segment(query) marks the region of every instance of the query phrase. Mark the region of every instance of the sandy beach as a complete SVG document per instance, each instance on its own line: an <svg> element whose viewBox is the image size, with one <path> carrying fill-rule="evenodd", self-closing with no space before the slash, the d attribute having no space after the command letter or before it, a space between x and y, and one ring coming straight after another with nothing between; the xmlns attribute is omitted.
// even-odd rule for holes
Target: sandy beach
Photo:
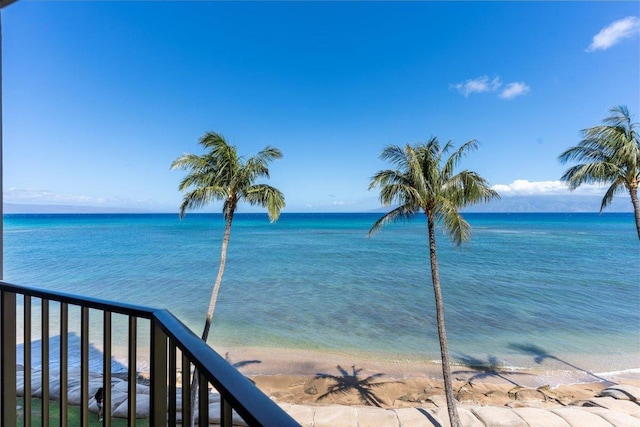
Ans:
<svg viewBox="0 0 640 427"><path fill-rule="evenodd" d="M310 405L330 404L349 405L371 405L386 408L398 408L422 406L437 396L444 396L441 367L438 363L431 361L399 360L387 360L360 358L351 354L341 354L292 349L235 348L218 350L231 363L250 379L266 394L279 403ZM623 384L640 387L640 369L627 369L623 371L600 373L576 369L560 369L559 362L555 360L554 369L513 369L494 366L476 366L454 365L452 369L457 400L462 403L496 406L512 405L517 401L522 405L567 405L596 396L601 390L609 386ZM363 400L362 396L368 396L371 400Z"/></svg>

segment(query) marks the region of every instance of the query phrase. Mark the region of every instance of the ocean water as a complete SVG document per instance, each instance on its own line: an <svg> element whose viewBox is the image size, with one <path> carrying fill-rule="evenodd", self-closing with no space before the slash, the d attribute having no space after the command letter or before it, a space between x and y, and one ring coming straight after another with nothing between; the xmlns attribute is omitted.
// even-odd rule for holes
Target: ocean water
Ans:
<svg viewBox="0 0 640 427"><path fill-rule="evenodd" d="M450 351L454 361L482 363L494 366L536 368L554 360L556 369L578 369L602 372L640 369L640 249L632 213L578 214L465 214L473 229L472 241L455 248L444 233L437 232L438 254ZM238 214L234 220L225 273L210 339L214 346L306 349L353 354L384 360L439 360L439 350L425 221L420 217L410 222L389 225L370 239L366 233L380 214L361 213L357 214L285 214L272 225L264 214ZM168 309L200 335L218 264L224 221L218 214L188 214L182 221L174 214L4 215L5 282Z"/></svg>

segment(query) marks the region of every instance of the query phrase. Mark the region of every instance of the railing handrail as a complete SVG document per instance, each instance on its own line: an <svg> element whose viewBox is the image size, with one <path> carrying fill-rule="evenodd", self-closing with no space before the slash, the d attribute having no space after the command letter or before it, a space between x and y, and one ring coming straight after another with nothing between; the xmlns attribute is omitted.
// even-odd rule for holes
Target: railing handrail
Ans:
<svg viewBox="0 0 640 427"><path fill-rule="evenodd" d="M18 294L24 295L75 305L121 314L130 315L141 318L150 319L158 309L139 305L117 302L90 297L85 297L53 290L46 290L38 288L11 284L0 280L0 290L11 292Z"/></svg>
<svg viewBox="0 0 640 427"><path fill-rule="evenodd" d="M178 319L167 310L159 310L153 313L164 332L178 343L181 350L186 353L199 371L231 405L242 418L250 425L295 426L299 426L296 422L235 368L197 336ZM279 411L272 411L273 406L278 407Z"/></svg>
<svg viewBox="0 0 640 427"><path fill-rule="evenodd" d="M160 328L163 332L182 352L196 368L200 374L220 393L221 398L225 401L251 426L299 426L299 424L213 349L171 313L167 310L116 302L30 287L15 285L0 280L0 291L19 295L23 295L120 314L148 319Z"/></svg>

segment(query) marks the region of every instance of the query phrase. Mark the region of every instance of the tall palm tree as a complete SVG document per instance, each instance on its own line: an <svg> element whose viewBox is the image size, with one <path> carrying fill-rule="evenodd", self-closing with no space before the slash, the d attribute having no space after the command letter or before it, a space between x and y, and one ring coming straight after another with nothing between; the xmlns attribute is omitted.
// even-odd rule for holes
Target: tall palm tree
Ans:
<svg viewBox="0 0 640 427"><path fill-rule="evenodd" d="M216 200L223 201L222 212L226 222L220 257L220 262L216 280L213 286L201 340L206 342L212 321L216 303L226 264L226 256L233 219L239 202L243 201L253 205L266 206L270 222L276 221L285 205L284 195L277 189L265 184L255 183L258 178L269 178L268 163L283 156L280 150L268 146L254 156L245 161L238 155L236 147L228 144L222 136L213 132L206 132L199 141L206 151L204 155L184 154L171 164L171 169L182 169L188 172L179 185L179 191L185 191L179 214L182 219L187 210L200 208ZM190 402L191 406L191 427L195 425L195 413L198 384L197 370L192 377Z"/></svg>
<svg viewBox="0 0 640 427"><path fill-rule="evenodd" d="M457 165L467 152L477 149L477 142L472 140L462 145L447 158L444 157L454 148L450 140L442 147L437 138L433 137L426 143L401 147L393 145L388 146L382 151L380 158L391 163L396 169L381 170L371 178L369 189L380 187L380 201L385 205L397 204L398 206L377 220L368 232L370 236L379 231L388 222L410 219L421 211L426 216L430 258L431 276L435 298L438 333L441 352L443 376L449 417L452 427L461 426L454 399L444 315L444 308L438 268L435 234L436 223L441 222L454 244L458 245L470 238L471 232L470 226L459 213L459 209L478 202L487 201L500 196L490 188L487 181L474 172L465 170L454 174Z"/></svg>
<svg viewBox="0 0 640 427"><path fill-rule="evenodd" d="M596 183L610 185L601 202L600 212L611 203L615 194L622 192L626 189L630 195L634 210L637 233L640 240L640 203L638 199L638 188L640 181L640 140L638 134L638 123L633 122L626 106L618 106L610 109L611 115L603 120L603 125L587 128L582 131L583 137L579 144L564 151L559 157L560 162L578 161L577 165L570 167L560 179L568 183L571 191L585 183Z"/></svg>
<svg viewBox="0 0 640 427"><path fill-rule="evenodd" d="M187 170L187 174L180 183L179 190L185 192L180 208L179 218L183 218L187 210L199 208L216 200L223 201L222 212L226 222L220 257L220 262L216 280L213 286L202 336L203 341L207 340L226 263L226 256L233 219L240 201L247 202L251 205L258 205L266 208L271 222L276 221L285 205L284 195L277 189L265 184L257 184L256 180L263 177L269 178L268 163L283 156L279 149L267 146L255 156L245 160L238 156L236 147L231 145L218 133L208 132L198 141L207 151L204 155L184 154L172 163L171 168Z"/></svg>

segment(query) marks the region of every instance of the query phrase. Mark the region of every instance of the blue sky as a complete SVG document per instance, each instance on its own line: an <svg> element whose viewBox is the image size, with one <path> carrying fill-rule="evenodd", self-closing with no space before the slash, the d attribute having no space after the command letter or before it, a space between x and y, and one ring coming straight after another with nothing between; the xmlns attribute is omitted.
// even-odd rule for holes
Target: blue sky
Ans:
<svg viewBox="0 0 640 427"><path fill-rule="evenodd" d="M482 146L461 164L482 174L507 200L517 196L556 195L595 211L600 207L588 195L603 195L604 189L586 189L570 194L558 180L567 166L558 163L557 155L580 140L580 130L600 123L612 106L627 105L637 122L640 109L640 7L638 2L231 2L34 2L22 0L2 10L3 52L4 202L14 204L82 205L176 213L182 196L177 189L184 172L170 170L170 163L184 152L201 153L197 140L206 131L220 132L247 157L270 144L283 150L284 158L271 164L271 184L284 191L288 211L366 211L380 207L376 191L366 190L372 174L389 166L377 159L384 145L423 142L433 136L460 144L476 138ZM632 208L627 194L620 194L616 206Z"/></svg>

